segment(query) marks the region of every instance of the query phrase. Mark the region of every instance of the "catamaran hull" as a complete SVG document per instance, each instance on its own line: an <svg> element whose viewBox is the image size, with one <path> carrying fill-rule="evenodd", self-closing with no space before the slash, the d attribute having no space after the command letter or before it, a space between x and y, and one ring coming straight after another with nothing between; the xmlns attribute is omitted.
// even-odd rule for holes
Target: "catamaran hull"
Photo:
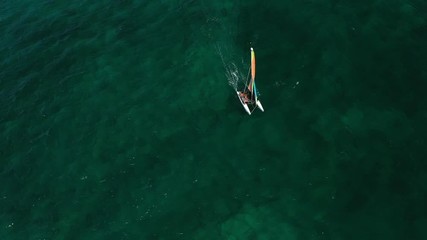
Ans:
<svg viewBox="0 0 427 240"><path fill-rule="evenodd" d="M243 102L240 96L240 92L238 91L236 91L238 97L242 105L248 114L251 115L251 112L247 104Z"/></svg>
<svg viewBox="0 0 427 240"><path fill-rule="evenodd" d="M264 112L263 106L262 105L260 101L258 100L257 100L256 104L259 109L263 112Z"/></svg>

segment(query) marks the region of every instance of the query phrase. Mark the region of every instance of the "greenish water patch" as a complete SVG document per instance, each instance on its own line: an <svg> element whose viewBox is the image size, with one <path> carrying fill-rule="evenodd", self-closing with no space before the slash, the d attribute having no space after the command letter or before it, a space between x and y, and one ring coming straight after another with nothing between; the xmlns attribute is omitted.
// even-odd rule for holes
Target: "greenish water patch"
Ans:
<svg viewBox="0 0 427 240"><path fill-rule="evenodd" d="M425 239L427 178L425 161L427 128L425 124L427 115L425 59L427 55L427 4L421 1L328 1L318 2L296 1L141 1L123 0L69 3L65 1L4 1L0 7L0 114L0 237L7 239ZM236 98L230 73L246 76L251 45L257 52L257 82L265 112L256 111L249 118Z"/></svg>

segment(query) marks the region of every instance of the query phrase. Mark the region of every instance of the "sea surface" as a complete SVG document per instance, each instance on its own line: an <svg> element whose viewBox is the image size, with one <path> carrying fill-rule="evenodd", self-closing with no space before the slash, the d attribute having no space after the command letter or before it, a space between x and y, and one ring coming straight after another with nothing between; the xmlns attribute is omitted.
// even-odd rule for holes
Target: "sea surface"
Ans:
<svg viewBox="0 0 427 240"><path fill-rule="evenodd" d="M168 0L146 1L128 0L67 1L2 0L0 6L0 240L85 240L124 239L163 240L169 239L284 240L324 239L337 240L384 239L427 239L427 2L420 0L303 0ZM265 112L256 109L251 116L244 111L234 91L244 84L250 62L250 46L255 49L257 60L256 83Z"/></svg>

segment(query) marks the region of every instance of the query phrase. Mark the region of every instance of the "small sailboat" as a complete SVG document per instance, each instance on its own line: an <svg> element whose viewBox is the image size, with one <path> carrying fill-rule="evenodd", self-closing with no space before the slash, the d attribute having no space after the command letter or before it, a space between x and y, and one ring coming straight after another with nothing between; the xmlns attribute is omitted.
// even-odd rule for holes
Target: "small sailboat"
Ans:
<svg viewBox="0 0 427 240"><path fill-rule="evenodd" d="M263 106L258 98L258 94L255 83L255 53L252 47L251 50L251 64L250 68L251 76L249 80L249 84L244 84L246 85L242 91L236 91L236 92L241 103L244 108L249 115L258 107L263 113L264 111ZM247 83L247 79L246 82Z"/></svg>

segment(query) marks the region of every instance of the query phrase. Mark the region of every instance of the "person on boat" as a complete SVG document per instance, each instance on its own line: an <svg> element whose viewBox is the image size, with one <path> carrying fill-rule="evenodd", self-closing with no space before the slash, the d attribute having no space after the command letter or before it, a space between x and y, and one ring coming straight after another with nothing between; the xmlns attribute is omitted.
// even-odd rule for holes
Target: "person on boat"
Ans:
<svg viewBox="0 0 427 240"><path fill-rule="evenodd" d="M242 99L245 104L249 104L252 103L251 96L251 92L241 92L240 95Z"/></svg>

